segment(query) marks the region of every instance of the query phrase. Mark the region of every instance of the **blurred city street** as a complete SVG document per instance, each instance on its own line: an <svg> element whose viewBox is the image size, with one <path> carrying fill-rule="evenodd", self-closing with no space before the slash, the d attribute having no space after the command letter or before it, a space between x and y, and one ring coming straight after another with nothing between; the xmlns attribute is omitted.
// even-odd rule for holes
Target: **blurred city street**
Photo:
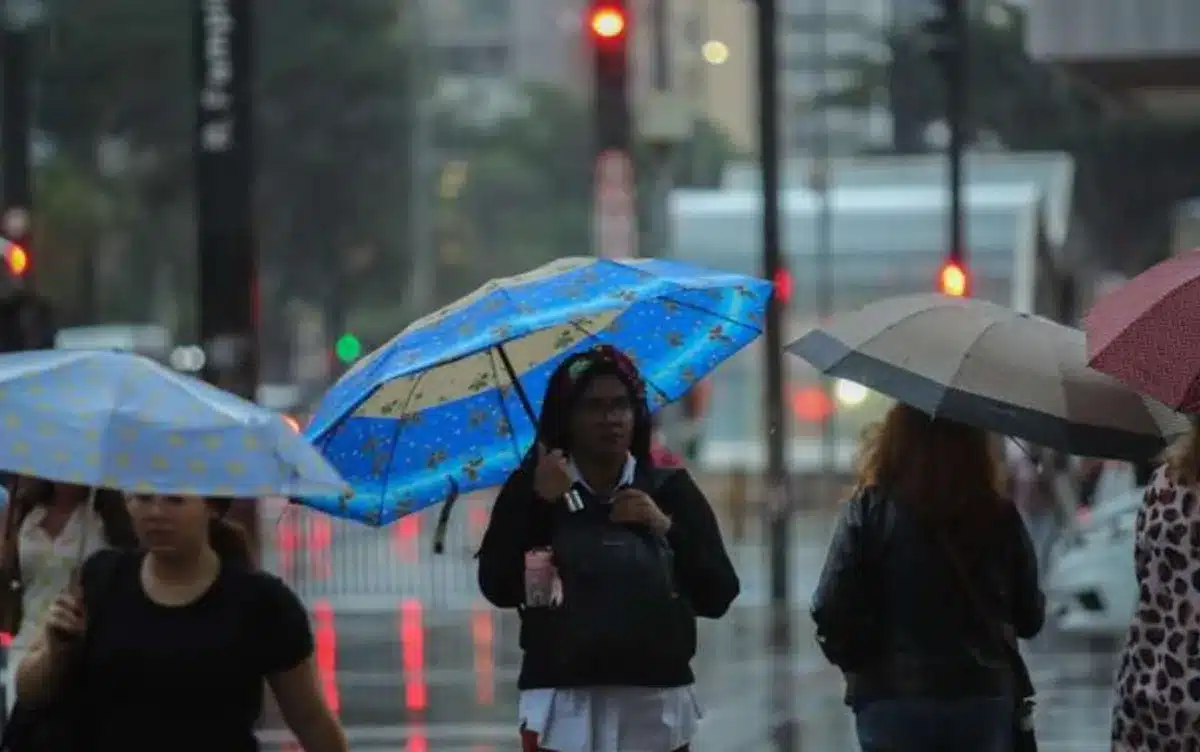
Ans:
<svg viewBox="0 0 1200 752"><path fill-rule="evenodd" d="M516 721L517 622L515 614L498 612L478 599L471 551L486 519L486 497L464 498L451 521L446 554L434 557L430 548L435 517L425 514L380 531L326 520L290 508L273 524L276 554L272 566L283 573L311 606L327 693L339 710L356 752L497 752L514 749ZM700 653L695 663L707 712L702 736L694 746L699 752L769 752L771 661L764 647L767 628L767 586L764 547L752 541L733 545L732 551L743 579L743 593L732 612L721 622L702 624ZM793 572L796 647L781 662L788 672L792 713L803 752L839 752L856 748L850 714L841 701L841 676L825 664L814 644L803 604L814 586L830 524L827 516L805 515L796 521ZM1040 689L1039 720L1043 749L1055 752L1094 752L1107 744L1111 660L1049 637L1030 656ZM293 749L274 723L262 735L271 751Z"/></svg>

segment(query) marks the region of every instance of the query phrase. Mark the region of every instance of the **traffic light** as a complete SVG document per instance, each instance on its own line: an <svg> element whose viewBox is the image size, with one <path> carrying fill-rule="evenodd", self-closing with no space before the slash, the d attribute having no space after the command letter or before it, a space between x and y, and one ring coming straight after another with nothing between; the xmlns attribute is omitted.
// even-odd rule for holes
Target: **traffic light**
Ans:
<svg viewBox="0 0 1200 752"><path fill-rule="evenodd" d="M780 305L785 307L789 305L792 299L794 291L794 281L792 276L790 270L784 267L780 267L775 273L773 282L774 284L774 294Z"/></svg>
<svg viewBox="0 0 1200 752"><path fill-rule="evenodd" d="M938 280L940 290L943 294L954 297L969 297L971 290L969 271L956 260L947 260L941 267Z"/></svg>
<svg viewBox="0 0 1200 752"><path fill-rule="evenodd" d="M923 21L920 26L925 46L932 61L945 73L950 73L959 66L966 47L967 17L962 0L939 0L936 5L936 15Z"/></svg>
<svg viewBox="0 0 1200 752"><path fill-rule="evenodd" d="M24 278L28 270L30 261L28 251L21 245L5 241L3 255L5 264L14 280Z"/></svg>
<svg viewBox="0 0 1200 752"><path fill-rule="evenodd" d="M362 355L363 349L361 341L354 335L350 333L345 333L339 337L335 344L334 353L338 360L345 364L350 364L357 360Z"/></svg>
<svg viewBox="0 0 1200 752"><path fill-rule="evenodd" d="M627 152L631 147L632 123L629 76L630 22L627 0L592 0L587 9L587 35L592 48L594 64L594 100L596 136L596 155L611 149Z"/></svg>

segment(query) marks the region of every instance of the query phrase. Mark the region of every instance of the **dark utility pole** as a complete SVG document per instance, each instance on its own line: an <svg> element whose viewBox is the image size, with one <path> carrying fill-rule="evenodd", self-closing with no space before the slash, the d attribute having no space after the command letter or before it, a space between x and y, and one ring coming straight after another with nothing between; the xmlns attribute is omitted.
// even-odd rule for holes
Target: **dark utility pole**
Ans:
<svg viewBox="0 0 1200 752"><path fill-rule="evenodd" d="M0 221L0 234L31 253L31 212L32 208L31 163L32 57L31 30L42 14L40 3L23 0L0 0L0 46L0 64L2 68L0 104L3 108L0 130L0 145L3 149L3 212ZM20 281L13 279L11 284L28 288L32 283L32 268L23 271Z"/></svg>
<svg viewBox="0 0 1200 752"><path fill-rule="evenodd" d="M200 339L206 355L204 377L212 383L254 401L258 383L258 298L257 253L253 214L254 153L252 136L253 28L252 0L192 0L195 83L195 118L196 199ZM235 506L237 518L257 540L257 513L254 504Z"/></svg>
<svg viewBox="0 0 1200 752"><path fill-rule="evenodd" d="M963 163L966 141L966 132L968 68L968 21L964 0L939 0L939 15L924 24L930 47L931 58L942 74L946 84L947 110L946 114L949 136L947 147L949 205L947 241L947 260L966 268L966 255L963 202Z"/></svg>
<svg viewBox="0 0 1200 752"><path fill-rule="evenodd" d="M790 508L789 478L785 452L787 442L783 388L783 302L778 294L772 296L766 322L764 375L765 379L764 421L767 456L767 518L769 548L771 624L769 647L772 658L770 721L774 747L778 752L794 752L798 743L791 713L792 695L787 667L792 660L792 631L790 605ZM779 280L784 269L781 246L779 193L780 185L777 6L776 0L757 0L757 80L759 92L759 137L762 189L762 234L763 276L771 281Z"/></svg>

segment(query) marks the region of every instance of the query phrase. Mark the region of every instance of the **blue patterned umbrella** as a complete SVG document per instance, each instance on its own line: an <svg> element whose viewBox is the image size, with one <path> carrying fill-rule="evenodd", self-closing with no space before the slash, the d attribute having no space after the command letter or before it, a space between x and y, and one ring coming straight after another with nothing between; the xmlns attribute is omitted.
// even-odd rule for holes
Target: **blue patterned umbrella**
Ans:
<svg viewBox="0 0 1200 752"><path fill-rule="evenodd" d="M519 462L535 435L535 415L553 370L568 354L603 343L617 347L633 358L645 380L653 410L681 397L703 376L760 335L772 285L761 280L659 259L612 261L589 257L562 259L522 275L489 282L470 295L418 321L355 366L325 395L305 433L351 484L355 495L344 500L309 498L304 503L331 514L380 525L470 490L499 485Z"/></svg>
<svg viewBox="0 0 1200 752"><path fill-rule="evenodd" d="M63 482L135 492L233 497L308 494L336 495L349 492L348 486L319 454L278 415L231 394L133 354L105 351L41 350L0 355L0 425L4 426L0 450L0 470Z"/></svg>

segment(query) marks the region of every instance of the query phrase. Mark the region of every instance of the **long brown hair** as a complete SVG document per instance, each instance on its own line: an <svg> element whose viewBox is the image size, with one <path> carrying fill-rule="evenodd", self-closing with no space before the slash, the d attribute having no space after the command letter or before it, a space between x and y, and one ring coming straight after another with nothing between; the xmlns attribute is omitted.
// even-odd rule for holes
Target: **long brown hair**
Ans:
<svg viewBox="0 0 1200 752"><path fill-rule="evenodd" d="M856 483L859 488L877 486L898 501L918 511L922 517L935 522L987 521L1003 502L1004 475L995 441L987 432L953 421L933 418L910 406L898 403L888 411L883 420L864 433L856 463Z"/></svg>
<svg viewBox="0 0 1200 752"><path fill-rule="evenodd" d="M218 514L209 521L208 530L209 543L223 563L230 564L247 569L252 569L256 566L246 530L242 526L228 518L228 512L232 505L231 498L207 498L207 502Z"/></svg>
<svg viewBox="0 0 1200 752"><path fill-rule="evenodd" d="M99 488L92 491L86 491L90 496L97 516L100 520L104 541L113 548L131 549L136 548L138 543L122 493L111 489ZM23 477L17 485L17 490L12 503L13 510L20 520L36 506L49 505L54 500L55 484L48 480L32 477ZM81 503L86 503L87 495Z"/></svg>
<svg viewBox="0 0 1200 752"><path fill-rule="evenodd" d="M1184 485L1192 485L1200 482L1200 421L1193 417L1191 431L1178 439L1165 451L1163 457L1168 477L1177 484Z"/></svg>

